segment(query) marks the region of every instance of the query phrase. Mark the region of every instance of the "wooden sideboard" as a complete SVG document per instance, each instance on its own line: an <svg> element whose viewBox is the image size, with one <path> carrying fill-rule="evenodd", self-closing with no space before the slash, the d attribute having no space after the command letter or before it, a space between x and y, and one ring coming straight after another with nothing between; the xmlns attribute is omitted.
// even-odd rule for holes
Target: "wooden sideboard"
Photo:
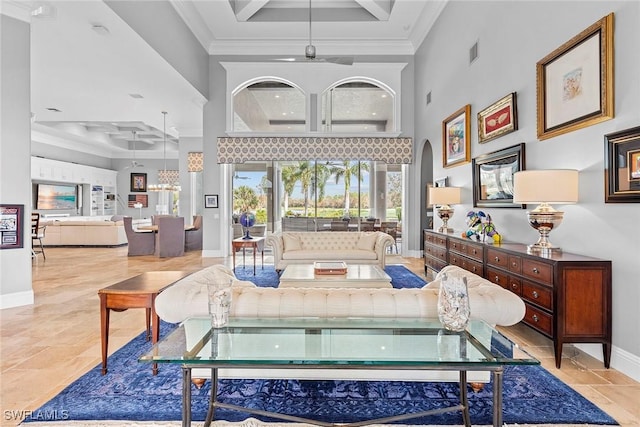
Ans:
<svg viewBox="0 0 640 427"><path fill-rule="evenodd" d="M461 237L461 233L444 233L424 229L424 245L425 274L429 268L437 272L446 265L453 264L479 275L519 295L526 304L526 314L522 322L553 340L556 365L560 369L563 343L601 343L603 347L604 365L609 368L611 354L612 282L611 261L562 252L553 252L549 257L528 253L526 245L507 242L498 244L480 243Z"/></svg>

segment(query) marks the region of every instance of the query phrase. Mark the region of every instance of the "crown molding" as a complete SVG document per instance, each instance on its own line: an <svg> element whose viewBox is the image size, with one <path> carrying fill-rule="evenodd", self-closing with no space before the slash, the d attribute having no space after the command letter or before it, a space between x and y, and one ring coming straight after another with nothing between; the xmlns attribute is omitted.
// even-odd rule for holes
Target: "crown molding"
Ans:
<svg viewBox="0 0 640 427"><path fill-rule="evenodd" d="M186 24L205 50L206 52L210 43L215 38L202 18L201 14L197 11L191 1L177 0L168 0L178 14Z"/></svg>
<svg viewBox="0 0 640 427"><path fill-rule="evenodd" d="M19 1L15 0L2 0L0 3L0 14L4 15L29 23L31 22L31 6L30 2Z"/></svg>

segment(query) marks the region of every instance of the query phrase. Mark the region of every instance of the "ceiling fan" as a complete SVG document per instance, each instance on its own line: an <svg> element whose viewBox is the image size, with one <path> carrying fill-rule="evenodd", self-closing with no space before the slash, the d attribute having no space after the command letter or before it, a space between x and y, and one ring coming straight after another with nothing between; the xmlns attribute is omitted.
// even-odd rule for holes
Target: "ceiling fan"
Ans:
<svg viewBox="0 0 640 427"><path fill-rule="evenodd" d="M295 62L322 62L333 63L341 65L352 65L354 61L352 57L316 57L316 48L312 42L312 11L311 0L309 0L309 44L305 48L305 53L304 57L299 57L279 58L278 61Z"/></svg>
<svg viewBox="0 0 640 427"><path fill-rule="evenodd" d="M249 177L247 176L243 176L239 175L238 171L235 171L234 174L234 180L239 179L249 179Z"/></svg>
<svg viewBox="0 0 640 427"><path fill-rule="evenodd" d="M136 136L137 132L136 131L132 131L133 137L133 158L130 165L123 168L123 170L130 169L132 169L140 167L144 167L144 165L136 161Z"/></svg>

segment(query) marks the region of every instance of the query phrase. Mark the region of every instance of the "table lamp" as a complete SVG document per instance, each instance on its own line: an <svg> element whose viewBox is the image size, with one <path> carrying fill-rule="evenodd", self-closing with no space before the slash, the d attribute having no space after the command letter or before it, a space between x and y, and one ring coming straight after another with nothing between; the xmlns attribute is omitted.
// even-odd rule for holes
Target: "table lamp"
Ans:
<svg viewBox="0 0 640 427"><path fill-rule="evenodd" d="M452 216L455 210L449 206L452 204L459 204L461 200L461 192L459 187L429 187L429 200L431 204L435 205L438 215L443 222L443 225L436 231L444 233L449 233L453 232L453 228L448 228L448 221Z"/></svg>
<svg viewBox="0 0 640 427"><path fill-rule="evenodd" d="M536 243L528 246L529 252L547 252L561 249L548 241L549 233L560 225L563 219L563 213L554 209L550 204L572 204L578 202L578 170L535 170L519 171L514 174L514 203L539 203L538 207L527 213L529 224L540 233L540 237Z"/></svg>

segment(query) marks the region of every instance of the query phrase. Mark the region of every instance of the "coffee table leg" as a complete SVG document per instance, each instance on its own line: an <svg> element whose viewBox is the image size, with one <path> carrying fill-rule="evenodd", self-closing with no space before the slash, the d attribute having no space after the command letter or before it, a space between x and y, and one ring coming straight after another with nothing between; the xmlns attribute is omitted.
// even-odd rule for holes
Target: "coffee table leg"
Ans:
<svg viewBox="0 0 640 427"><path fill-rule="evenodd" d="M503 389L503 369L499 368L493 372L493 423L494 427L502 427L502 397Z"/></svg>
<svg viewBox="0 0 640 427"><path fill-rule="evenodd" d="M215 414L216 402L217 395L218 375L218 368L211 368L211 386L209 406L207 413L206 419L203 427L209 427L214 418Z"/></svg>
<svg viewBox="0 0 640 427"><path fill-rule="evenodd" d="M182 366L183 373L182 408L182 427L190 427L191 423L191 367Z"/></svg>
<svg viewBox="0 0 640 427"><path fill-rule="evenodd" d="M253 249L253 274L255 277L256 273L256 258L257 246L258 245L254 244Z"/></svg>
<svg viewBox="0 0 640 427"><path fill-rule="evenodd" d="M470 427L471 423L469 409L468 397L467 392L467 371L460 371L460 384L459 382L460 390L460 401L464 408L463 408L462 412L463 418L463 422L466 427Z"/></svg>
<svg viewBox="0 0 640 427"><path fill-rule="evenodd" d="M110 311L107 307L107 295L103 294L100 294L100 305L101 327L101 336L102 358L102 364L101 375L105 375L107 371L107 360L108 346L109 324L109 319Z"/></svg>
<svg viewBox="0 0 640 427"><path fill-rule="evenodd" d="M152 339L151 324L151 308L145 308L146 331L146 340L148 341Z"/></svg>

